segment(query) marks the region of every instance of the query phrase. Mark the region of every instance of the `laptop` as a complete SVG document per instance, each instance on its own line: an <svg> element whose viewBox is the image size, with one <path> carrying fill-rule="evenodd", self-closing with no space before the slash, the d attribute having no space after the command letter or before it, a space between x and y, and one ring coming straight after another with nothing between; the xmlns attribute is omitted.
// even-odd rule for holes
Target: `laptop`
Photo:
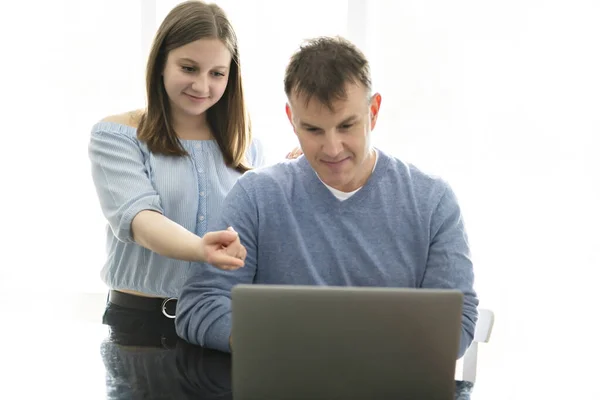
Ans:
<svg viewBox="0 0 600 400"><path fill-rule="evenodd" d="M423 399L454 400L455 386L454 375L460 340L463 294L458 290L391 288L269 285L238 285L232 289L232 387L234 400L295 399Z"/></svg>

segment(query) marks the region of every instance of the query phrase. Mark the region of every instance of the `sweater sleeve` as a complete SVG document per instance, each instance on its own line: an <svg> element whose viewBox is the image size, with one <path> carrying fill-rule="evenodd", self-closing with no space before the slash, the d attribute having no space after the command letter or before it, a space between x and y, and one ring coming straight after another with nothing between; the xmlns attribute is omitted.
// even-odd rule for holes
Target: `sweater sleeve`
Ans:
<svg viewBox="0 0 600 400"><path fill-rule="evenodd" d="M247 255L244 267L234 271L225 271L208 264L193 265L193 271L185 284L178 300L176 326L178 335L188 342L202 346L226 352L230 352L229 337L231 333L231 290L236 284L249 283L253 282L257 266L257 237L258 215L255 202L240 183L250 172L236 183L224 201L223 210L219 218L213 223L209 224L209 230L220 230L231 226L239 233L241 241L247 251Z"/></svg>
<svg viewBox="0 0 600 400"><path fill-rule="evenodd" d="M448 185L434 212L431 222L431 238L425 274L422 287L431 288L456 289L462 291L463 295L462 327L458 358L462 357L473 340L478 314L477 307L479 302L473 286L474 282L474 274L469 245L464 223L456 197L451 188Z"/></svg>
<svg viewBox="0 0 600 400"><path fill-rule="evenodd" d="M103 214L107 220L115 237L124 242L133 242L131 227L132 220L142 210L152 210L163 213L159 196L152 184L145 166L142 151L134 138L108 124L100 123L94 127L88 147L92 176ZM124 129L127 127L118 125Z"/></svg>

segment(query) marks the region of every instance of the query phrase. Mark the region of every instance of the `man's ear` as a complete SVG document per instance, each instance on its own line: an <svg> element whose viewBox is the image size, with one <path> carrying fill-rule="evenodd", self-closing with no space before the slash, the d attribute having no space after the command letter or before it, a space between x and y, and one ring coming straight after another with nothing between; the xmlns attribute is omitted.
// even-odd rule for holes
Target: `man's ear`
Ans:
<svg viewBox="0 0 600 400"><path fill-rule="evenodd" d="M373 130L376 124L379 112L382 99L381 95L379 93L375 93L371 98L370 107L369 105L370 117L370 129Z"/></svg>
<svg viewBox="0 0 600 400"><path fill-rule="evenodd" d="M292 113L291 107L290 107L289 103L286 103L285 108L286 114L291 125L292 125L295 134L296 132L297 134L295 126L293 122Z"/></svg>

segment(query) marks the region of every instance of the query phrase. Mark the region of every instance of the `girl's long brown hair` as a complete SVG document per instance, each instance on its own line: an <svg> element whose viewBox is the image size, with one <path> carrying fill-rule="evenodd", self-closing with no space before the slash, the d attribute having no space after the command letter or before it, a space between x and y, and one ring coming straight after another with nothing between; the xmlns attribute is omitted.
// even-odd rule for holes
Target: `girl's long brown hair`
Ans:
<svg viewBox="0 0 600 400"><path fill-rule="evenodd" d="M155 37L148 60L146 74L147 108L141 117L138 127L138 140L145 142L151 152L171 156L184 156L189 155L181 144L174 130L170 112L169 99L163 84L162 75L169 51L200 39L215 38L221 40L232 54L232 58L227 85L222 98L206 111L208 123L219 146L226 165L243 173L250 169L245 154L251 140L250 122L245 105L244 99L237 37L224 11L217 5L195 0L184 2L172 9L160 26Z"/></svg>

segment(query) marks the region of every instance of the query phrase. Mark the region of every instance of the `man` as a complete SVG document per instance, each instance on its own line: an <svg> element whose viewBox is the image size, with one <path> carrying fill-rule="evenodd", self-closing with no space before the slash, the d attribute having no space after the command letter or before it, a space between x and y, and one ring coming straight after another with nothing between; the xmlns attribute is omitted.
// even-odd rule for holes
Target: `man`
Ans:
<svg viewBox="0 0 600 400"><path fill-rule="evenodd" d="M340 38L319 38L307 42L291 59L285 73L286 111L304 155L296 159L246 173L236 184L226 198L221 217L209 227L214 230L234 226L248 252L244 268L232 271L224 271L208 266L199 267L186 283L178 303L177 331L186 341L222 351L230 351L231 311L230 291L234 285L244 283L399 287L460 289L464 294L461 341L458 357L462 356L472 340L477 317L478 300L473 288L473 270L466 233L457 200L450 187L443 181L430 176L372 146L369 137L376 124L382 98L379 93L372 94L369 65L363 54L349 42Z"/></svg>

